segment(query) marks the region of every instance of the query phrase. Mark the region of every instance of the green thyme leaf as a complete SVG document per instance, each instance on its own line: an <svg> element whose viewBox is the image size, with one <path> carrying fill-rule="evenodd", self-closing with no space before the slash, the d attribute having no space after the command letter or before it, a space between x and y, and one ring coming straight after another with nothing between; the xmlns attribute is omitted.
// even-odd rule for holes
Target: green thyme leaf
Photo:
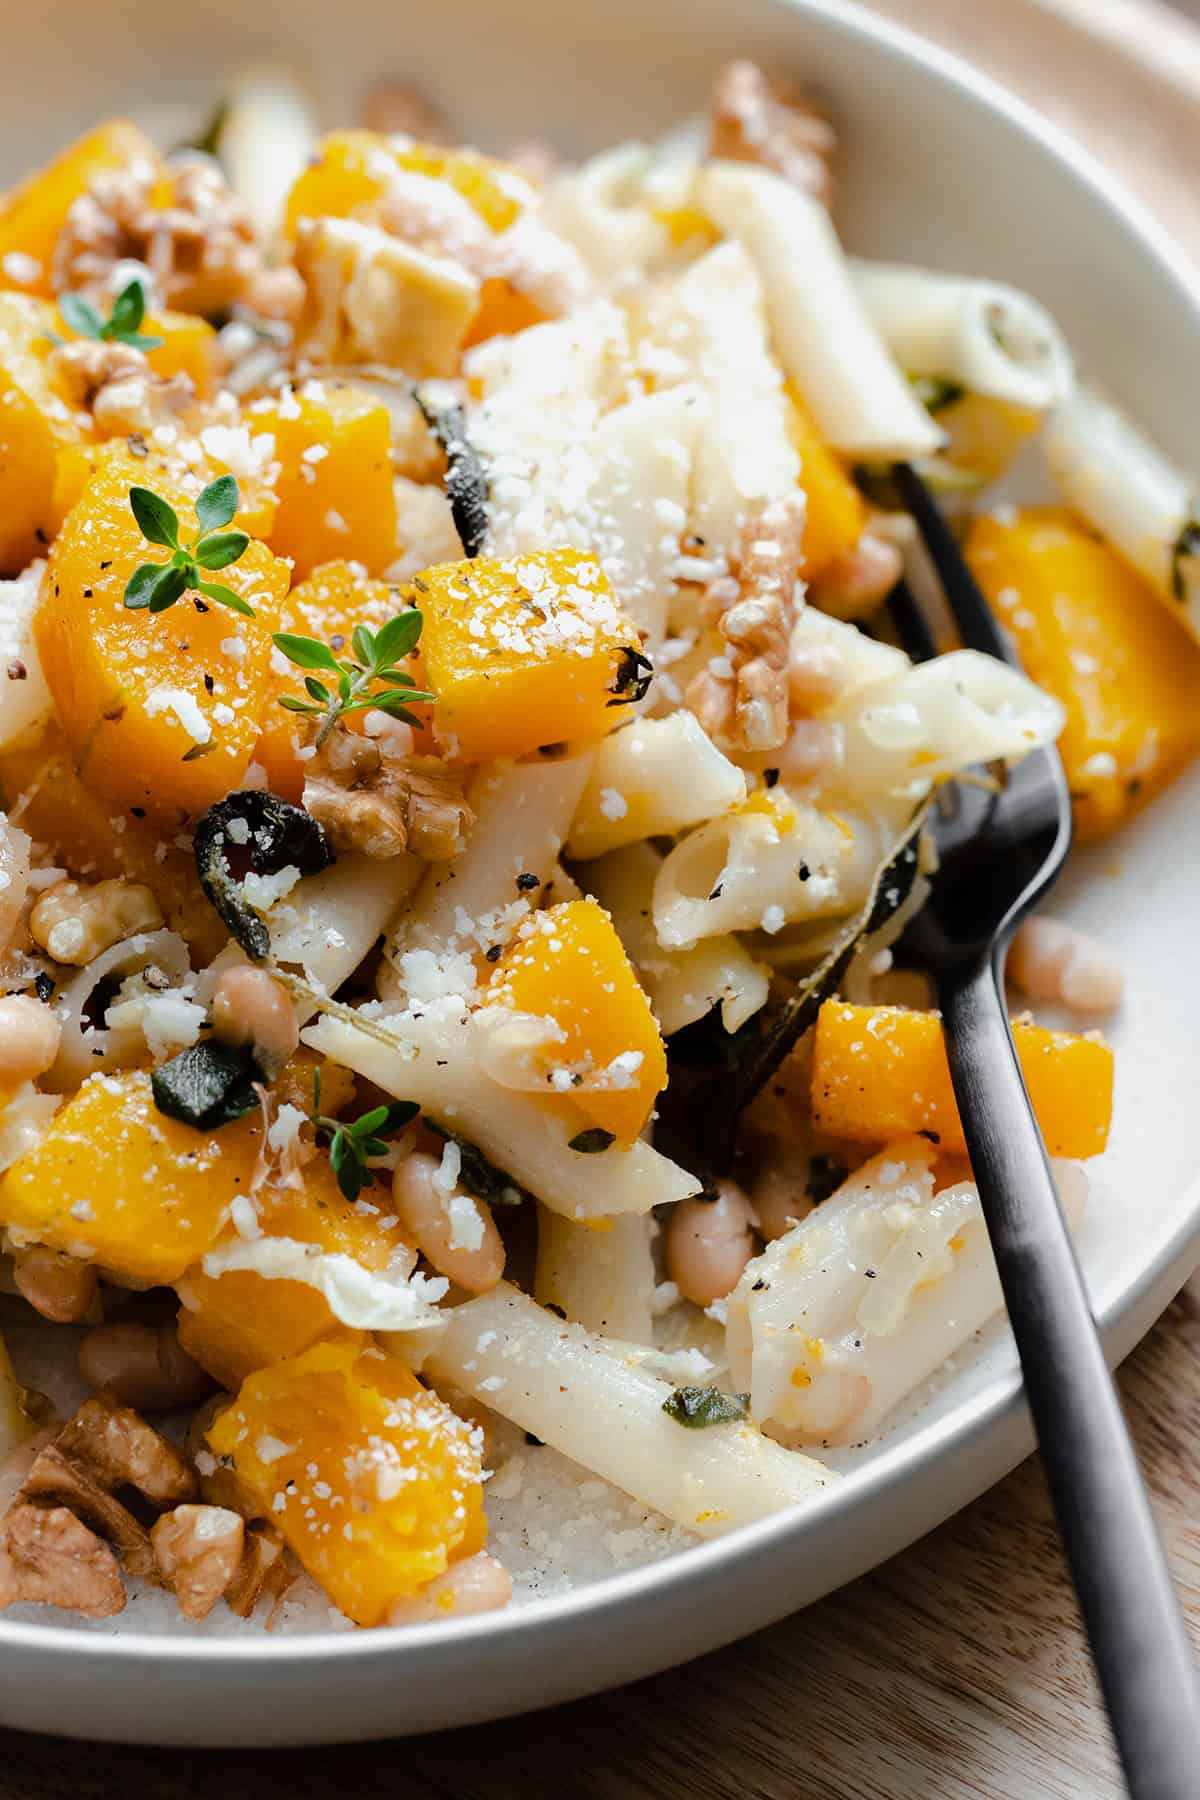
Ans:
<svg viewBox="0 0 1200 1800"><path fill-rule="evenodd" d="M423 616L420 610L413 608L396 615L381 628L374 638L374 653L376 666L382 673L387 674L392 663L410 652L416 645L420 637L423 625Z"/></svg>
<svg viewBox="0 0 1200 1800"><path fill-rule="evenodd" d="M179 547L179 519L175 511L166 501L149 489L135 485L129 491L130 506L142 535L150 542L176 551Z"/></svg>
<svg viewBox="0 0 1200 1800"><path fill-rule="evenodd" d="M242 596L226 586L195 579L189 585L206 597L243 616L255 617L254 609Z"/></svg>
<svg viewBox="0 0 1200 1800"><path fill-rule="evenodd" d="M332 650L324 643L318 640L290 633L275 633L272 641L287 659L304 670L322 668L338 671L340 666Z"/></svg>
<svg viewBox="0 0 1200 1800"><path fill-rule="evenodd" d="M715 1387L683 1386L674 1390L662 1406L662 1410L679 1424L689 1429L701 1429L716 1425L741 1421L748 1417L750 1397L748 1393L726 1394Z"/></svg>
<svg viewBox="0 0 1200 1800"><path fill-rule="evenodd" d="M200 541L196 549L195 560L199 567L210 570L220 570L239 560L249 545L249 536L239 529L213 533Z"/></svg>
<svg viewBox="0 0 1200 1800"><path fill-rule="evenodd" d="M141 281L134 277L115 299L109 321L101 328L101 336L111 341L125 338L139 331L145 315L145 293Z"/></svg>
<svg viewBox="0 0 1200 1800"><path fill-rule="evenodd" d="M329 691L325 684L316 679L316 677L310 675L305 678L305 690L314 700L327 704L330 698Z"/></svg>
<svg viewBox="0 0 1200 1800"><path fill-rule="evenodd" d="M279 696L279 704L285 709L291 712L312 715L320 713L323 709L319 706L309 704L295 696Z"/></svg>
<svg viewBox="0 0 1200 1800"><path fill-rule="evenodd" d="M167 564L161 570L148 599L149 612L156 614L166 610L173 606L189 586L187 572Z"/></svg>
<svg viewBox="0 0 1200 1800"><path fill-rule="evenodd" d="M160 577L169 565L154 563L147 563L139 566L127 584L124 597L124 603L127 608L134 609L146 608L150 605L154 589Z"/></svg>
<svg viewBox="0 0 1200 1800"><path fill-rule="evenodd" d="M202 531L206 534L229 525L236 513L239 499L238 486L234 476L226 474L216 479L203 490L196 502L196 512Z"/></svg>
<svg viewBox="0 0 1200 1800"><path fill-rule="evenodd" d="M59 297L58 306L61 315L66 324L79 336L99 341L102 337L104 322L98 311L82 295L66 293Z"/></svg>
<svg viewBox="0 0 1200 1800"><path fill-rule="evenodd" d="M366 625L358 624L352 632L352 642L355 654L363 666L374 669L376 662L374 635Z"/></svg>

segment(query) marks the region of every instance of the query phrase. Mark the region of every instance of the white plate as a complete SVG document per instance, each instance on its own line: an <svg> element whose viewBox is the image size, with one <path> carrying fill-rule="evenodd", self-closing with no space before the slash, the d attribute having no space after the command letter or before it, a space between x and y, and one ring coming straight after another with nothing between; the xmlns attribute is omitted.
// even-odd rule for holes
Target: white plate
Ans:
<svg viewBox="0 0 1200 1800"><path fill-rule="evenodd" d="M159 0L150 26L131 0L109 5L102 49L90 0L61 0L52 8L28 9L6 48L0 164L12 176L105 112L205 105L230 64L285 44L309 65L330 121L349 117L369 76L401 67L425 78L464 132L485 143L541 132L579 150L665 127L702 103L714 70L733 53L800 73L830 96L843 136L841 221L856 250L999 276L1028 287L1057 313L1082 358L1183 462L1195 454L1193 422L1200 413L1200 314L1188 273L1159 235L1078 152L980 76L848 4L759 0L613 0L571 7L535 0L397 8L379 0L245 6L242 0ZM506 1615L411 1631L280 1638L105 1637L61 1627L0 1622L0 1724L101 1738L188 1744L293 1744L418 1731L543 1706L651 1673L767 1624L878 1564L995 1482L1032 1446L1010 1344L997 1330L828 1495L796 1517L782 1516L669 1560ZM1118 1027L1117 1125L1080 1241L1088 1278L1114 1359L1133 1347L1196 1263L1200 1218L1193 1117L1200 969L1192 905L1200 829L1200 775L1184 781L1111 847L1093 852L1069 877L1059 909L1097 930L1124 954L1132 996Z"/></svg>

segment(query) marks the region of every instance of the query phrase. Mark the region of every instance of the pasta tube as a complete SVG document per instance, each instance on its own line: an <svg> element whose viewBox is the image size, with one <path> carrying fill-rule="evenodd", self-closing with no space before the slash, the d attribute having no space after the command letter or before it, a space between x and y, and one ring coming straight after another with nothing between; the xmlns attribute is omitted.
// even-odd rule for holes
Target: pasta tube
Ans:
<svg viewBox="0 0 1200 1800"><path fill-rule="evenodd" d="M447 1329L428 1356L426 1372L476 1398L648 1506L708 1538L811 1499L837 1478L833 1470L767 1439L749 1423L731 1423L698 1430L683 1429L662 1407L673 1391L670 1383L604 1349L581 1327L560 1320L504 1281L489 1294L450 1310Z"/></svg>
<svg viewBox="0 0 1200 1800"><path fill-rule="evenodd" d="M933 1193L935 1149L922 1138L900 1141L861 1167L839 1190L749 1263L728 1303L727 1344L733 1383L750 1391L753 1416L789 1443L829 1445L859 1442L874 1433L899 1402L929 1377L1003 1306L1002 1293L976 1189L969 1180ZM1074 1164L1055 1167L1064 1206L1072 1220L1079 1216L1086 1184Z"/></svg>
<svg viewBox="0 0 1200 1800"><path fill-rule="evenodd" d="M875 461L930 456L942 446L942 433L915 397L859 300L827 210L817 200L764 168L717 161L701 171L697 184L700 204L722 231L745 245L761 277L772 336L783 366L803 396L825 441L844 454Z"/></svg>
<svg viewBox="0 0 1200 1800"><path fill-rule="evenodd" d="M356 1071L396 1097L416 1102L433 1119L479 1148L486 1157L553 1210L575 1220L651 1211L654 1206L694 1195L702 1184L640 1139L627 1149L611 1146L597 1153L572 1148L572 1140L587 1132L590 1121L560 1097L550 1101L502 1087L481 1073L478 1034L473 1018L448 1001L380 1019L327 1014L304 1032L304 1041L320 1053Z"/></svg>
<svg viewBox="0 0 1200 1800"><path fill-rule="evenodd" d="M849 266L858 299L897 363L909 376L925 376L951 382L969 391L1041 412L1066 400L1074 387L1073 364L1065 339L1050 314L1028 295L1001 283L904 266L851 259Z"/></svg>
<svg viewBox="0 0 1200 1800"><path fill-rule="evenodd" d="M646 1215L627 1214L579 1223L543 1207L539 1209L537 1260L533 1293L541 1306L556 1306L566 1317L598 1335L646 1345L652 1342L652 1300L656 1276L651 1247L652 1220Z"/></svg>
<svg viewBox="0 0 1200 1800"><path fill-rule="evenodd" d="M1061 496L1143 576L1196 636L1200 637L1200 497L1195 480L1174 466L1113 403L1094 389L1082 385L1049 422L1045 437L1046 455Z"/></svg>
<svg viewBox="0 0 1200 1800"><path fill-rule="evenodd" d="M574 819L566 848L569 857L582 861L654 835L671 835L724 813L746 799L746 776L713 743L693 713L681 710L667 717L640 719L613 734L601 745Z"/></svg>

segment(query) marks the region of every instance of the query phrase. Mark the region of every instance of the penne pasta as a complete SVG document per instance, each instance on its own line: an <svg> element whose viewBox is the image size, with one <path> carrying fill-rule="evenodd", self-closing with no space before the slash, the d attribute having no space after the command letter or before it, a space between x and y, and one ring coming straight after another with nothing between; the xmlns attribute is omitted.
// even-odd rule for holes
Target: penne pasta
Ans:
<svg viewBox="0 0 1200 1800"><path fill-rule="evenodd" d="M384 860L352 855L340 859L329 868L300 882L286 899L273 907L269 918L272 954L277 963L302 973L306 981L320 992L333 994L366 957L424 873L424 865L415 857L404 853Z"/></svg>
<svg viewBox="0 0 1200 1800"><path fill-rule="evenodd" d="M1047 459L1062 497L1134 567L1169 604L1174 614L1200 638L1200 491L1194 478L1176 467L1118 407L1093 388L1082 385L1049 421L1045 441Z"/></svg>
<svg viewBox="0 0 1200 1800"><path fill-rule="evenodd" d="M910 376L928 377L1041 413L1067 400L1074 386L1073 362L1065 340L1051 315L1029 296L1005 284L907 266L850 259L849 268L858 299L898 365Z"/></svg>
<svg viewBox="0 0 1200 1800"><path fill-rule="evenodd" d="M433 1378L468 1393L642 1502L707 1538L808 1500L836 1479L834 1472L765 1438L748 1422L688 1431L662 1410L673 1390L670 1383L603 1349L583 1328L558 1319L504 1281L492 1293L451 1310L446 1331L432 1349L425 1365Z"/></svg>
<svg viewBox="0 0 1200 1800"><path fill-rule="evenodd" d="M652 1300L656 1277L651 1245L652 1221L647 1215L626 1214L579 1223L541 1206L538 1216L538 1247L533 1293L540 1306L554 1308L595 1335L646 1345L652 1343Z"/></svg>
<svg viewBox="0 0 1200 1800"><path fill-rule="evenodd" d="M737 938L729 932L708 937L689 949L667 951L659 944L652 913L654 886L664 858L650 844L637 842L587 865L588 888L607 908L650 999L662 1033L668 1035L704 1017L719 1004L724 1030L734 1032L765 1005L769 988L769 969L753 958Z"/></svg>
<svg viewBox="0 0 1200 1800"><path fill-rule="evenodd" d="M304 1041L321 1054L354 1070L397 1098L412 1101L444 1128L462 1136L548 1207L578 1221L628 1212L641 1214L696 1193L701 1183L641 1140L624 1150L611 1145L597 1154L571 1148L571 1140L587 1130L588 1120L557 1099L554 1103L499 1086L481 1075L474 1023L461 1005L434 1004L426 1008L375 1019L326 1015L305 1030Z"/></svg>
<svg viewBox="0 0 1200 1800"><path fill-rule="evenodd" d="M934 1193L935 1148L919 1137L895 1144L857 1170L841 1188L749 1262L728 1304L727 1342L733 1382L750 1390L753 1416L785 1442L829 1447L858 1441L875 1433L897 1405L1002 1308L1002 1293L975 1185L967 1180ZM1075 1164L1055 1164L1061 1199L1073 1223L1079 1218L1086 1182Z"/></svg>
<svg viewBox="0 0 1200 1800"><path fill-rule="evenodd" d="M700 204L722 231L744 244L761 277L773 340L786 372L796 384L827 443L843 453L871 461L926 457L941 447L942 433L912 393L860 302L827 211L816 199L762 167L715 161L702 169L697 185Z"/></svg>
<svg viewBox="0 0 1200 1800"><path fill-rule="evenodd" d="M569 858L587 860L647 837L675 834L730 810L746 799L746 776L715 746L693 714L682 709L665 718L644 718L613 734L600 746L574 818L566 847Z"/></svg>

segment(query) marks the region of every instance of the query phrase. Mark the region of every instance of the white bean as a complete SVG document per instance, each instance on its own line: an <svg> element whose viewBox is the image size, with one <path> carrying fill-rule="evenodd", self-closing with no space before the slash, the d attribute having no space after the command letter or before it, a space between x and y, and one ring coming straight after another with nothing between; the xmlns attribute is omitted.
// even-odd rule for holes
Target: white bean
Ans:
<svg viewBox="0 0 1200 1800"><path fill-rule="evenodd" d="M293 1006L285 991L265 970L239 965L228 969L222 974L213 993L212 1010L215 1033L222 1041L235 1045L252 1045L269 1073L277 1071L296 1050L299 1040L298 1026Z"/></svg>
<svg viewBox="0 0 1200 1800"><path fill-rule="evenodd" d="M1018 930L1009 955L1007 970L1013 981L1032 998L1059 1001L1080 1012L1103 1013L1113 1011L1123 999L1124 975L1114 956L1099 942L1073 927L1051 918L1031 918Z"/></svg>
<svg viewBox="0 0 1200 1800"><path fill-rule="evenodd" d="M715 1199L687 1199L676 1203L666 1220L664 1245L668 1273L686 1299L703 1308L730 1294L755 1250L751 1228L752 1212L747 1196L730 1180L719 1181Z"/></svg>
<svg viewBox="0 0 1200 1800"><path fill-rule="evenodd" d="M450 1620L503 1608L512 1599L513 1583L508 1571L496 1559L483 1551L452 1565L428 1584L419 1594L395 1603L389 1611L387 1624L399 1626Z"/></svg>
<svg viewBox="0 0 1200 1800"><path fill-rule="evenodd" d="M42 1245L13 1251L13 1277L16 1290L40 1315L56 1323L75 1323L86 1317L98 1289L95 1268L80 1260Z"/></svg>
<svg viewBox="0 0 1200 1800"><path fill-rule="evenodd" d="M86 1335L79 1346L79 1369L84 1380L94 1389L110 1389L122 1402L138 1410L169 1410L194 1404L210 1394L214 1382L179 1345L173 1321L156 1327L136 1322L122 1322L98 1326Z"/></svg>
<svg viewBox="0 0 1200 1800"><path fill-rule="evenodd" d="M440 1159L416 1150L398 1164L393 1177L393 1200L399 1220L428 1261L452 1282L472 1293L483 1293L494 1287L504 1272L505 1248L487 1203L462 1193L456 1186L443 1192Z"/></svg>
<svg viewBox="0 0 1200 1800"><path fill-rule="evenodd" d="M807 1167L788 1167L786 1161L782 1165L773 1162L764 1167L755 1180L751 1192L751 1199L761 1234L768 1241L774 1241L813 1210L813 1203L807 1192Z"/></svg>
<svg viewBox="0 0 1200 1800"><path fill-rule="evenodd" d="M812 584L811 599L821 610L843 620L864 618L874 612L903 573L903 559L897 546L867 528L851 549L828 566Z"/></svg>
<svg viewBox="0 0 1200 1800"><path fill-rule="evenodd" d="M59 1022L47 1005L31 996L15 994L0 997L0 1085L15 1087L44 1073L56 1059L61 1034Z"/></svg>

